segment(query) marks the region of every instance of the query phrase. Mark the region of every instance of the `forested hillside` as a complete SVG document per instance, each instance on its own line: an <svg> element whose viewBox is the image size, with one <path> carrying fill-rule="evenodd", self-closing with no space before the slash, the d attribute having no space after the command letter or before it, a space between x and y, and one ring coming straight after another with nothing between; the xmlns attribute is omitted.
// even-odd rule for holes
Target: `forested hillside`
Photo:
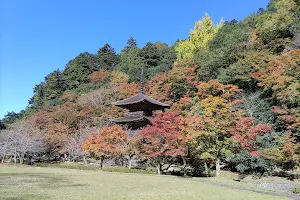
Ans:
<svg viewBox="0 0 300 200"><path fill-rule="evenodd" d="M201 20L197 21L188 38L178 41L170 46L163 42L147 43L144 47L140 47L134 38L129 38L126 45L119 54L107 43L96 52L83 52L68 62L62 71L56 70L48 74L44 81L34 86L34 94L25 110L19 113L9 112L0 123L0 157L3 162L11 160L21 163L33 155L47 161L65 159L79 162L89 156L101 160L126 156L130 159L134 156L152 165L160 167L163 163L177 163L191 166L197 175L197 169L203 165L206 175L210 169L218 169L222 167L243 173L255 173L266 174L277 168L284 170L296 170L300 165L300 0L271 0L266 9L262 9L240 21L221 21L216 25L206 13ZM110 104L139 93L142 68L145 85L144 90L145 94L162 102L170 104L171 108L163 113L158 112L153 120L152 125L141 130L137 137L130 138L125 127L120 127L110 123L108 119L122 116L124 111Z"/></svg>

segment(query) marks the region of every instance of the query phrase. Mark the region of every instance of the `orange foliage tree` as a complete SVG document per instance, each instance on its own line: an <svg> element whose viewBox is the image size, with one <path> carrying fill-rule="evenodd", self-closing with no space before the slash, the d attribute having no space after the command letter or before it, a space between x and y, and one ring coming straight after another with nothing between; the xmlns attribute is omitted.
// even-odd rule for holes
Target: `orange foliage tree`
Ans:
<svg viewBox="0 0 300 200"><path fill-rule="evenodd" d="M257 65L254 66L256 72L251 74L253 78L259 81L258 85L263 87L266 91L269 89L273 91L275 97L282 102L287 104L294 105L300 105L300 93L299 89L300 87L300 83L297 77L299 77L300 73L299 65L300 59L300 50L293 50L289 52L275 57L269 61L266 67Z"/></svg>
<svg viewBox="0 0 300 200"><path fill-rule="evenodd" d="M147 82L145 86L145 93L150 96L156 99L165 103L171 103L177 101L178 97L182 97L186 93L194 93L195 88L197 84L195 73L196 73L197 66L192 64L188 61L180 63L176 63L172 69L168 72L162 72L158 74Z"/></svg>
<svg viewBox="0 0 300 200"><path fill-rule="evenodd" d="M186 79L189 83L193 84L197 84L196 78L195 74L196 76L197 65L194 64L187 60L188 61L185 61L178 63L175 64L169 73L169 78L172 80L177 80Z"/></svg>
<svg viewBox="0 0 300 200"><path fill-rule="evenodd" d="M133 83L125 83L120 85L119 87L120 93L120 97L121 99L128 98L137 94L140 90L140 84L138 83L131 82Z"/></svg>
<svg viewBox="0 0 300 200"><path fill-rule="evenodd" d="M110 86L111 88L119 90L119 99L122 99L130 97L137 94L139 92L140 88L140 87L139 83L137 83L133 82L129 83L129 78L127 74L119 71L112 71L110 75Z"/></svg>
<svg viewBox="0 0 300 200"><path fill-rule="evenodd" d="M108 75L108 73L106 71L102 70L94 72L89 75L88 76L89 82L94 83L98 83L103 82L107 79Z"/></svg>
<svg viewBox="0 0 300 200"><path fill-rule="evenodd" d="M64 147L67 143L69 139L69 135L68 134L69 130L68 126L64 125L60 123L54 123L56 124L51 124L47 127L46 132L46 141L49 146L50 154L59 155L68 153L65 150L64 152Z"/></svg>
<svg viewBox="0 0 300 200"><path fill-rule="evenodd" d="M88 154L98 159L100 159L100 166L102 169L104 159L117 157L122 155L126 152L128 141L128 136L127 132L122 129L122 127L121 127L117 125L105 128L104 129L97 133L92 133L90 137L86 140L83 142L82 147L83 151Z"/></svg>
<svg viewBox="0 0 300 200"><path fill-rule="evenodd" d="M69 154L64 150L65 146L68 142L70 137L76 134L76 131L81 128L80 124L82 120L88 121L91 114L91 111L87 108L82 108L78 107L76 103L67 102L61 105L49 107L45 107L34 114L31 118L33 125L37 127L46 134L45 137L51 154L59 155L62 154Z"/></svg>
<svg viewBox="0 0 300 200"><path fill-rule="evenodd" d="M148 81L146 82L145 89L145 93L153 98L157 99L159 101L166 103L170 103L170 99L169 96L171 88L170 82L169 84L168 81L167 73L163 72L161 72L154 77Z"/></svg>
<svg viewBox="0 0 300 200"><path fill-rule="evenodd" d="M300 144L298 140L294 136L291 132L292 131L287 131L284 135L280 137L276 137L276 141L279 143L279 147L265 150L265 153L272 159L276 162L277 166L281 167L285 170L292 170L300 166Z"/></svg>
<svg viewBox="0 0 300 200"><path fill-rule="evenodd" d="M235 99L235 95L240 91L238 87L230 84L228 85L224 85L214 80L207 82L200 82L197 86L198 90L197 97L193 99L187 96L180 99L177 109L181 110L186 117L187 127L185 131L191 135L193 139L191 143L193 156L205 161L204 162L205 166L207 169L206 162L210 160L215 161L216 167L216 175L219 175L220 169L220 160L227 157L230 153L230 140L228 131L232 126L237 117L240 115L239 111L234 109L234 106L240 102L240 99Z"/></svg>
<svg viewBox="0 0 300 200"><path fill-rule="evenodd" d="M63 94L59 99L60 101L65 102L75 102L77 98L77 95L73 92L64 92Z"/></svg>
<svg viewBox="0 0 300 200"><path fill-rule="evenodd" d="M191 109L193 114L199 115L208 118L204 121L210 121L214 123L214 130L218 132L225 132L231 126L232 122L239 114L238 110L234 107L242 101L234 96L241 91L237 86L230 84L224 85L214 80L208 82L200 82L197 87L198 89L197 98L198 96L197 102L195 102Z"/></svg>
<svg viewBox="0 0 300 200"><path fill-rule="evenodd" d="M275 138L279 145L278 148L273 148L266 151L266 152L272 159L276 161L277 165L282 167L286 170L294 169L300 166L300 137L299 139L300 131L300 114L299 109L290 109L284 108L277 106L273 106L272 111L276 113L278 118L285 122L286 127L286 131L283 136Z"/></svg>

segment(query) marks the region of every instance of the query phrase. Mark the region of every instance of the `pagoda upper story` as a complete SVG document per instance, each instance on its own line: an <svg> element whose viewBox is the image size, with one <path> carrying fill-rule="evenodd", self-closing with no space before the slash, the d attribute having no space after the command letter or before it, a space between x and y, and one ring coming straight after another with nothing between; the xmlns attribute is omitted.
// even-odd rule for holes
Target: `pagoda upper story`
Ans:
<svg viewBox="0 0 300 200"><path fill-rule="evenodd" d="M145 95L141 92L136 95L132 97L116 102L114 102L111 104L119 107L128 109L130 112L143 111L146 116L152 116L153 111L156 110L163 110L167 108L170 108L170 105L162 103L156 100Z"/></svg>
<svg viewBox="0 0 300 200"><path fill-rule="evenodd" d="M136 95L131 97L117 102L114 102L111 104L129 110L129 112L125 113L124 117L112 119L110 121L121 124L128 124L129 128L134 129L138 129L147 125L147 124L151 124L150 121L151 116L153 115L153 111L158 110L165 110L166 108L170 108L170 105L162 103L158 101L143 94L142 90Z"/></svg>

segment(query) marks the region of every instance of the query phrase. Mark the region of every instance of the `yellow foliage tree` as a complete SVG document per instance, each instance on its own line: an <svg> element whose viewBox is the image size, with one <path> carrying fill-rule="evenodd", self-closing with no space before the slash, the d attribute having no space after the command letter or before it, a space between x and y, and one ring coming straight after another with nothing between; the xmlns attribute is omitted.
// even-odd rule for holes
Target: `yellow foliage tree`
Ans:
<svg viewBox="0 0 300 200"><path fill-rule="evenodd" d="M206 12L205 16L200 20L195 23L194 29L190 31L189 39L182 41L181 40L175 48L175 49L177 56L177 60L180 61L192 58L196 51L200 49L204 49L208 48L208 43L214 36L217 32L219 28L223 25L223 20L221 20L219 24L215 25L210 17Z"/></svg>
<svg viewBox="0 0 300 200"><path fill-rule="evenodd" d="M110 74L110 83L114 85L114 86L118 86L123 84L127 84L129 81L129 77L126 73L119 71L112 71Z"/></svg>

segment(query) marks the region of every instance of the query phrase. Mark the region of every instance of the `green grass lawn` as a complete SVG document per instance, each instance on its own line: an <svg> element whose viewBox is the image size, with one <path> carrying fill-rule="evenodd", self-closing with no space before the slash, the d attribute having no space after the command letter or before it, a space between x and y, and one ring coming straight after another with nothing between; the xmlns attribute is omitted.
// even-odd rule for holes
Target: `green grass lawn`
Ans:
<svg viewBox="0 0 300 200"><path fill-rule="evenodd" d="M98 171L89 171L55 168L51 168L4 166L0 166L0 199L3 200L85 200L112 200L117 199L144 200L166 200L171 199L186 200L184 199L193 200L220 200L243 200L241 199L250 200L265 200L269 199L275 200L284 198L255 193L254 192L224 188L204 183L198 182L197 179L189 178L182 178L170 176L149 175L137 174L127 174Z"/></svg>

